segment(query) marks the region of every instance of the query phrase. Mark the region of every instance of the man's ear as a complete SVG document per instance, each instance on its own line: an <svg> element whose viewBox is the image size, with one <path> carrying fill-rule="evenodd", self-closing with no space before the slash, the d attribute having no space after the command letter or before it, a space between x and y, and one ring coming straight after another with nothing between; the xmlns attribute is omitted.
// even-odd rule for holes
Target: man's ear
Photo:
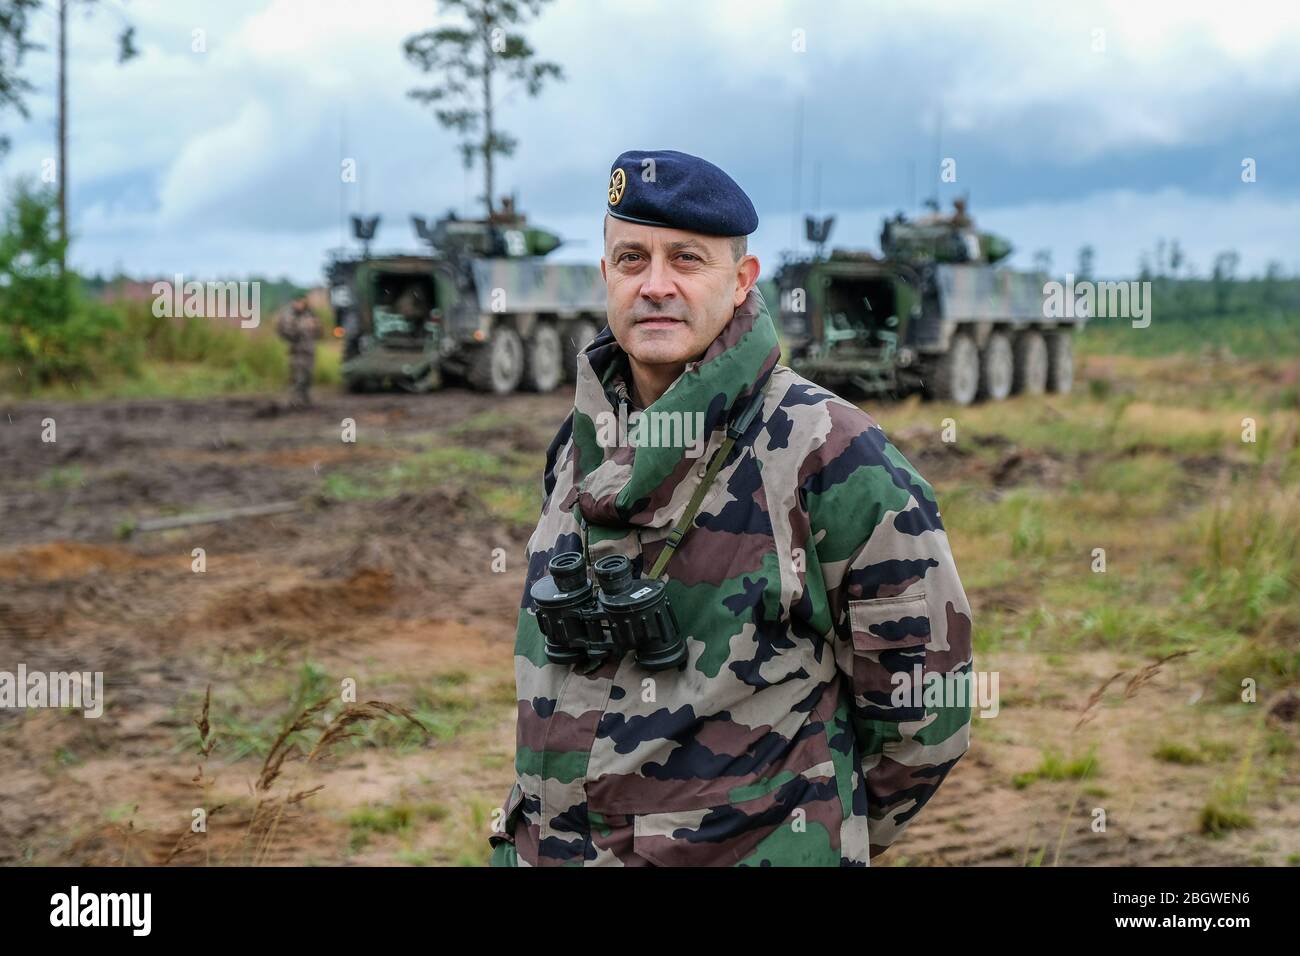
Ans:
<svg viewBox="0 0 1300 956"><path fill-rule="evenodd" d="M604 279L607 282L607 262L604 256L602 256L600 262L600 267L603 281Z"/></svg>
<svg viewBox="0 0 1300 956"><path fill-rule="evenodd" d="M761 266L757 257L753 255L745 255L737 265L737 282L736 291L733 297L733 307L738 307L744 300L756 282L760 273Z"/></svg>

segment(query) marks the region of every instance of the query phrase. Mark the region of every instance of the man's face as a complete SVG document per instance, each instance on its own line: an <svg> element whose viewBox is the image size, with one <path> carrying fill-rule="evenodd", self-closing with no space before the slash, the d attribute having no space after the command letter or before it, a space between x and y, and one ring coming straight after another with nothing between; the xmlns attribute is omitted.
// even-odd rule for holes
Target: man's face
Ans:
<svg viewBox="0 0 1300 956"><path fill-rule="evenodd" d="M734 309L742 303L758 276L759 262L753 255L734 259L730 239L660 227L653 227L606 217L605 254L600 264L607 286L608 323L621 347L636 361L645 365L680 365L699 357L732 317Z"/></svg>

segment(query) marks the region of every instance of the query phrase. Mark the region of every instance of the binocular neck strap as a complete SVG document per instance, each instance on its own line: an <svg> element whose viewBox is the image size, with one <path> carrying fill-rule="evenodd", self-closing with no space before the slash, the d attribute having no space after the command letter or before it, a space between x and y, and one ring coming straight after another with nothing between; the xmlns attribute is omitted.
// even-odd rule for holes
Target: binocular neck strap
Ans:
<svg viewBox="0 0 1300 956"><path fill-rule="evenodd" d="M590 564L589 548L588 541L588 527L585 517L582 513L579 503L575 501L572 511L574 517L580 528L582 537L582 556L585 564Z"/></svg>
<svg viewBox="0 0 1300 956"><path fill-rule="evenodd" d="M755 393L742 413L727 427L727 437L710 462L704 478L696 488L685 510L666 539L665 544L649 574L650 579L657 579L691 527L704 498L736 442L747 430L761 407L764 389L760 388Z"/></svg>

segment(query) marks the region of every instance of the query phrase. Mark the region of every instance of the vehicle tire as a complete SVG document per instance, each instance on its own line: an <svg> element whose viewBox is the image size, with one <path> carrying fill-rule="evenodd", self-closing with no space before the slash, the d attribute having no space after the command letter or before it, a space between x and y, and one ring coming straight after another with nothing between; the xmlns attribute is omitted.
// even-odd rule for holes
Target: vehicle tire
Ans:
<svg viewBox="0 0 1300 956"><path fill-rule="evenodd" d="M1034 329L1020 334L1015 341L1014 370L1012 392L1017 394L1041 395L1047 388L1049 360L1047 345L1042 334Z"/></svg>
<svg viewBox="0 0 1300 956"><path fill-rule="evenodd" d="M979 393L981 397L995 401L1003 400L1010 394L1013 381L1013 351L1009 337L1002 332L995 332L990 336L981 356Z"/></svg>
<svg viewBox="0 0 1300 956"><path fill-rule="evenodd" d="M345 378L346 388L349 393L356 394L362 394L369 391L368 385L368 381L365 377L357 376Z"/></svg>
<svg viewBox="0 0 1300 956"><path fill-rule="evenodd" d="M510 325L499 325L493 331L488 343L480 348L475 356L468 376L471 386L477 390L505 394L516 391L522 381L525 363L525 349L519 333Z"/></svg>
<svg viewBox="0 0 1300 956"><path fill-rule="evenodd" d="M1065 394L1071 392L1073 381L1073 363L1072 350L1073 334L1068 330L1051 333L1047 338L1048 354L1048 366L1047 389L1054 393Z"/></svg>
<svg viewBox="0 0 1300 956"><path fill-rule="evenodd" d="M939 360L932 375L928 376L928 391L931 397L944 401L951 401L959 405L968 405L975 400L980 377L979 354L973 339L967 333L959 332L952 337L948 350Z"/></svg>
<svg viewBox="0 0 1300 956"><path fill-rule="evenodd" d="M564 376L563 350L560 333L552 323L538 322L526 345L525 367L523 385L528 391L549 392L559 386Z"/></svg>
<svg viewBox="0 0 1300 956"><path fill-rule="evenodd" d="M577 373L577 356L596 336L600 330L596 323L587 319L580 319L565 323L564 346L564 358L566 379L571 382L576 381Z"/></svg>

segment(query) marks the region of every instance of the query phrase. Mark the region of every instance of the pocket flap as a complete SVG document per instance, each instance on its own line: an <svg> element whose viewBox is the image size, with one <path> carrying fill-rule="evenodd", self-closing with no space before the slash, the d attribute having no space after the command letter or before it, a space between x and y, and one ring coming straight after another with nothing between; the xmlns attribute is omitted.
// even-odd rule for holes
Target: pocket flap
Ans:
<svg viewBox="0 0 1300 956"><path fill-rule="evenodd" d="M930 640L930 621L925 591L912 594L872 599L852 600L848 601L849 621L855 650L873 652L926 645Z"/></svg>

